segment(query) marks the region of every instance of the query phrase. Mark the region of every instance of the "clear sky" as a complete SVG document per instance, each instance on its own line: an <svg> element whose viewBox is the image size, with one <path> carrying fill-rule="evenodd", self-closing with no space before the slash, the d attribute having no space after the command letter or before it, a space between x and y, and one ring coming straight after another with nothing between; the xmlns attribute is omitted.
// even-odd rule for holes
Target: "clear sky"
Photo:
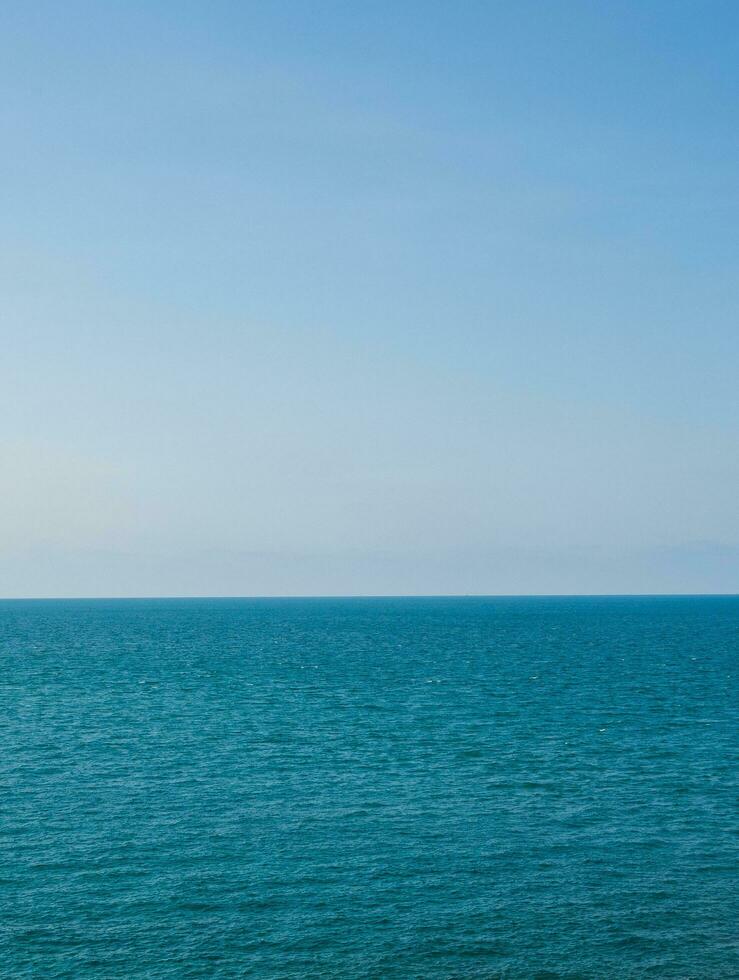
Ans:
<svg viewBox="0 0 739 980"><path fill-rule="evenodd" d="M0 11L0 596L739 591L739 262L739 4L732 0L372 0L55 2L7 0Z"/></svg>

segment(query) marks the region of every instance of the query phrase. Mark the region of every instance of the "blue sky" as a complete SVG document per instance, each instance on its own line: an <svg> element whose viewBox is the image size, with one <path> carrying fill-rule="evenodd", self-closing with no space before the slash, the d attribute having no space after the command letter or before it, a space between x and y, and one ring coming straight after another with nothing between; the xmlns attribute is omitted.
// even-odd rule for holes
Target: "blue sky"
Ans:
<svg viewBox="0 0 739 980"><path fill-rule="evenodd" d="M737 172L739 133L738 6L732 2L461 2L79 3L5 3L0 17L0 197L0 334L0 595L633 592L739 591Z"/></svg>

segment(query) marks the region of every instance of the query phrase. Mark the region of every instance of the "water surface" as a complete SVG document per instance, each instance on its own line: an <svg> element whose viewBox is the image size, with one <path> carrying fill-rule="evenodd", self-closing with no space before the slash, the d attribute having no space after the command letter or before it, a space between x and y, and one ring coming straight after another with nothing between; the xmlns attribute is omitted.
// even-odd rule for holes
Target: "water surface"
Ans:
<svg viewBox="0 0 739 980"><path fill-rule="evenodd" d="M730 978L739 975L736 941L738 598L718 598L75 601L0 602L0 975L16 978L460 978Z"/></svg>

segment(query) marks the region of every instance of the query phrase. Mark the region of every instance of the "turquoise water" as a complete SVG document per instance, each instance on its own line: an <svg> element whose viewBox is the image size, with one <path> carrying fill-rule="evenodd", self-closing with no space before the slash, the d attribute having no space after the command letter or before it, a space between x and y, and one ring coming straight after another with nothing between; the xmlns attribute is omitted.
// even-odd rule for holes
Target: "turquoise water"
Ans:
<svg viewBox="0 0 739 980"><path fill-rule="evenodd" d="M102 601L0 602L0 974L5 977L123 978L228 977L279 978L727 978L739 976L736 939L737 749L736 737L739 598Z"/></svg>

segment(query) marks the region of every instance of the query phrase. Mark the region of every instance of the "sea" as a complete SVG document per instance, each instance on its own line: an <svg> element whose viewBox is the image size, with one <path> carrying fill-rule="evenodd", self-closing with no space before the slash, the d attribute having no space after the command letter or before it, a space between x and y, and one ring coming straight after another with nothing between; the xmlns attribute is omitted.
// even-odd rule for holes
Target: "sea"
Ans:
<svg viewBox="0 0 739 980"><path fill-rule="evenodd" d="M8 601L0 602L0 977L169 980L173 978L522 978L696 978L739 978L737 767L739 597L275 599Z"/></svg>

